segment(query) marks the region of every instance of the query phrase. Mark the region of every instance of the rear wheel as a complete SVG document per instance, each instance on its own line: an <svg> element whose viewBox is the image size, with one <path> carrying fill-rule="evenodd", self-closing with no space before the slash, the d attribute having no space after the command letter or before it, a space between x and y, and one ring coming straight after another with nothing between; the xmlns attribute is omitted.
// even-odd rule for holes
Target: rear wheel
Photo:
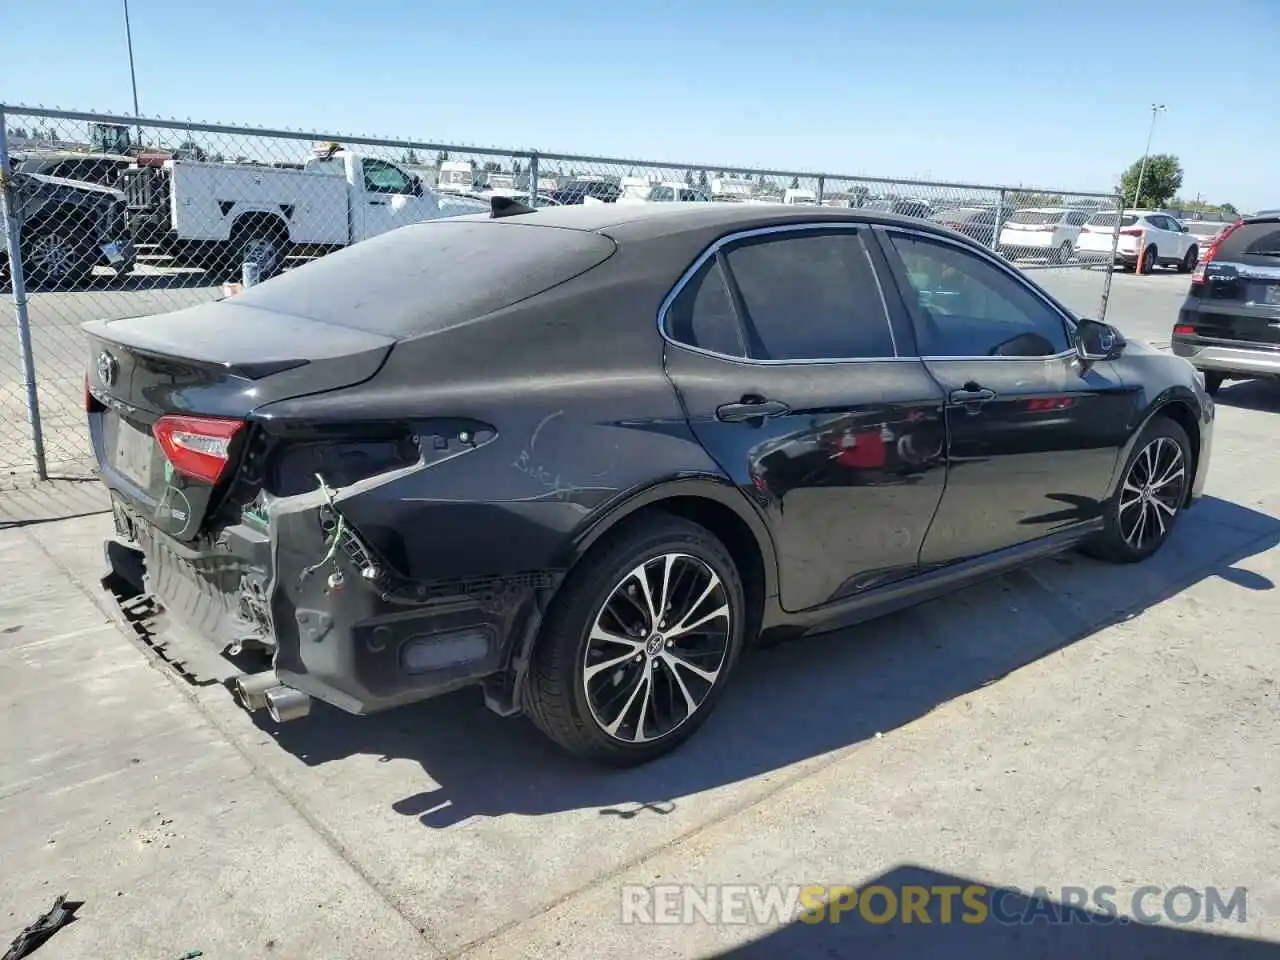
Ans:
<svg viewBox="0 0 1280 960"><path fill-rule="evenodd" d="M1184 429L1177 422L1159 415L1144 429L1125 466L1120 486L1104 507L1105 528L1097 540L1087 546L1086 551L1102 559L1118 563L1137 562L1151 556L1163 545L1184 505L1192 476L1190 442Z"/></svg>
<svg viewBox="0 0 1280 960"><path fill-rule="evenodd" d="M288 239L286 231L278 221L267 219L255 219L236 225L230 248L233 252L232 262L226 266L230 280L237 281L242 277L244 263L257 263L259 280L266 280L280 271L286 255Z"/></svg>
<svg viewBox="0 0 1280 960"><path fill-rule="evenodd" d="M561 746L579 757L616 766L638 765L670 752L696 732L718 701L742 644L745 603L741 578L728 551L709 531L688 521L672 517L626 527L572 571L554 603L535 648L529 674L528 713L536 725Z"/></svg>
<svg viewBox="0 0 1280 960"><path fill-rule="evenodd" d="M1068 262L1070 258L1072 250L1072 245L1070 241L1064 241L1057 249L1054 255L1054 262L1058 264L1064 264Z"/></svg>
<svg viewBox="0 0 1280 960"><path fill-rule="evenodd" d="M1180 273L1190 273L1195 267L1198 260L1198 247L1192 246L1184 257L1180 263L1178 268Z"/></svg>
<svg viewBox="0 0 1280 960"><path fill-rule="evenodd" d="M1156 246L1152 245L1145 250L1143 256L1143 264L1141 270L1142 273L1150 273L1154 271L1158 264L1158 250Z"/></svg>

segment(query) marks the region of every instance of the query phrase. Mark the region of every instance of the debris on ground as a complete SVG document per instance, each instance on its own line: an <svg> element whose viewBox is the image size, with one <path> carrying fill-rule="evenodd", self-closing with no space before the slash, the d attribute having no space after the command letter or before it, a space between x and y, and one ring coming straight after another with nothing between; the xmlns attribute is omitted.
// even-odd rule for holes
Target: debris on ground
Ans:
<svg viewBox="0 0 1280 960"><path fill-rule="evenodd" d="M74 921L76 911L84 903L74 901L68 902L65 894L56 898L50 910L24 929L18 936L0 960L19 960L29 956L56 933L60 929Z"/></svg>

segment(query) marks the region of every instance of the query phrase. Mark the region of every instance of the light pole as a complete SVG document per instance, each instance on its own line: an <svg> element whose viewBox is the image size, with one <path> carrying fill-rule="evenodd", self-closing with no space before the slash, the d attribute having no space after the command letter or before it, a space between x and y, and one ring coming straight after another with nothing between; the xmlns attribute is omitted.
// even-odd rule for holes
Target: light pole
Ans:
<svg viewBox="0 0 1280 960"><path fill-rule="evenodd" d="M1140 168L1140 172L1133 201L1133 207L1138 208L1141 188L1144 177L1157 115L1166 110L1165 105L1152 103L1151 107L1152 115L1146 146Z"/></svg>
<svg viewBox="0 0 1280 960"><path fill-rule="evenodd" d="M122 0L130 71L134 117L139 116L139 109L136 76L134 61L129 14L128 0ZM140 127L136 130L140 147L141 144L141 131Z"/></svg>

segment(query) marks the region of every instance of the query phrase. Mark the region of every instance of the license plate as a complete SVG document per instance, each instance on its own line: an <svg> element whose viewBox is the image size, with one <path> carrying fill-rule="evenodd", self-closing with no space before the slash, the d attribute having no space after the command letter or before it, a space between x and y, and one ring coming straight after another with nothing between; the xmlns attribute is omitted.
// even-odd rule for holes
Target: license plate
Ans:
<svg viewBox="0 0 1280 960"><path fill-rule="evenodd" d="M119 471L135 483L145 488L149 485L149 481L154 450L154 440L151 434L134 427L124 420L120 420L117 435L114 465Z"/></svg>
<svg viewBox="0 0 1280 960"><path fill-rule="evenodd" d="M1275 305L1280 306L1280 284L1268 284L1263 287L1263 303L1269 305Z"/></svg>
<svg viewBox="0 0 1280 960"><path fill-rule="evenodd" d="M102 252L111 264L116 265L123 261L124 257L120 244L115 242L106 244L101 247Z"/></svg>

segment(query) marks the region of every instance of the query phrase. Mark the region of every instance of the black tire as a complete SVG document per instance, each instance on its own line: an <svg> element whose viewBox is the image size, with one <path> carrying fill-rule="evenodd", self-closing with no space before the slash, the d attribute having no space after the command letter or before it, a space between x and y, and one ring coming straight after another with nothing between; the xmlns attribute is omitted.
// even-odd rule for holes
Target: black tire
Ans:
<svg viewBox="0 0 1280 960"><path fill-rule="evenodd" d="M1192 246L1179 264L1177 272L1185 274L1193 271L1198 260L1198 246Z"/></svg>
<svg viewBox="0 0 1280 960"><path fill-rule="evenodd" d="M1182 426L1170 418L1158 415L1144 428L1125 465L1120 486L1104 506L1105 530L1083 550L1100 559L1116 563L1140 562L1156 553L1168 538L1185 504L1186 495L1193 478L1190 440ZM1157 482L1176 469L1172 464L1171 450L1176 446L1181 472L1162 485ZM1148 496L1138 496L1134 490L1149 490ZM1145 511L1145 520L1133 511Z"/></svg>
<svg viewBox="0 0 1280 960"><path fill-rule="evenodd" d="M611 766L633 766L648 762L675 749L699 729L722 694L742 647L746 606L741 577L731 556L722 543L705 528L679 517L650 515L622 527L595 547L572 571L553 602L534 649L527 682L526 713L547 736L576 757ZM675 601L698 593L698 570L712 571L721 585L668 629L727 604L728 623L721 632L718 616L709 618L708 634L724 633L722 654L686 649L650 630L632 572L645 567L650 578L664 573L664 556L686 556L691 580L673 573L667 615L677 614ZM697 657L700 664L718 663L711 684L677 666L673 659L687 667L695 661L685 657ZM622 643L591 641L598 620L612 624L609 634L626 636ZM637 601L635 628L623 634L624 623L611 617L615 602L628 614ZM588 678L588 657L609 651L591 666L618 664L598 671L598 682ZM626 700L610 725L599 717L620 700ZM663 733L659 700L671 707L665 718L675 725ZM645 740L646 724L657 723L656 736ZM695 688L703 696L688 710ZM698 632L686 632L680 644L688 643ZM602 704L611 692L614 700ZM685 716L675 717L677 706Z"/></svg>
<svg viewBox="0 0 1280 960"><path fill-rule="evenodd" d="M1224 374L1220 372L1210 371L1203 371L1205 382L1205 389L1208 394L1212 396L1218 393L1226 378Z"/></svg>
<svg viewBox="0 0 1280 960"><path fill-rule="evenodd" d="M97 254L88 238L78 237L70 230L59 227L47 227L22 238L22 255L24 280L34 287L60 288L76 286L91 277Z"/></svg>
<svg viewBox="0 0 1280 960"><path fill-rule="evenodd" d="M259 280L266 280L280 271L287 255L288 243L287 230L281 222L272 218L254 218L235 224L230 247L232 252L231 261L226 267L227 278L234 282L241 280L244 264L250 262L257 263Z"/></svg>
<svg viewBox="0 0 1280 960"><path fill-rule="evenodd" d="M1053 259L1056 264L1065 264L1069 262L1072 251L1072 244L1068 241L1064 241L1056 250Z"/></svg>
<svg viewBox="0 0 1280 960"><path fill-rule="evenodd" d="M1158 249L1155 245L1151 245L1144 251L1141 272L1144 274L1152 273L1158 265Z"/></svg>

